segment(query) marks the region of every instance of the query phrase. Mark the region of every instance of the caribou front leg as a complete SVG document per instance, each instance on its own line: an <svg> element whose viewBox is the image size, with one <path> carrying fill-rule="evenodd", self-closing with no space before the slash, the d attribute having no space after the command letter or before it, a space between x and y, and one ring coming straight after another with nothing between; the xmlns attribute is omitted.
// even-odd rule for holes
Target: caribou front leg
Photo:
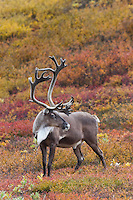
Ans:
<svg viewBox="0 0 133 200"><path fill-rule="evenodd" d="M50 173L53 160L55 153L55 151L56 145L52 143L50 146L49 158L48 167L48 176L50 176Z"/></svg>
<svg viewBox="0 0 133 200"><path fill-rule="evenodd" d="M43 176L47 175L46 174L46 165L47 153L47 149L45 145L44 147L41 143L40 146L42 152L42 156L43 170Z"/></svg>

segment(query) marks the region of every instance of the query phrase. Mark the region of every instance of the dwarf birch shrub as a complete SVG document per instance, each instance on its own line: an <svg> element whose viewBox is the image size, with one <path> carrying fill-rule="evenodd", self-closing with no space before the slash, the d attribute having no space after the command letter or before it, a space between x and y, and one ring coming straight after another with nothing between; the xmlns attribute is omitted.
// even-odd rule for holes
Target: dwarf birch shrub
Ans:
<svg viewBox="0 0 133 200"><path fill-rule="evenodd" d="M22 26L15 22L11 21L7 22L6 23L4 22L0 27L0 40L5 40L9 38L15 37L19 37L18 38L26 35L26 33L28 33L30 29L27 27L26 28L23 24Z"/></svg>

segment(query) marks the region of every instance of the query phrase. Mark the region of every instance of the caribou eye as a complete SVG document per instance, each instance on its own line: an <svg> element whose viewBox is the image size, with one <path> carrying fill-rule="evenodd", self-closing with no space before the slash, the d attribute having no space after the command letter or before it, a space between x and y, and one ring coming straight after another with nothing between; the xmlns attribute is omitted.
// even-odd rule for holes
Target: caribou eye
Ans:
<svg viewBox="0 0 133 200"><path fill-rule="evenodd" d="M50 116L52 119L56 119L56 117L54 113L51 113Z"/></svg>

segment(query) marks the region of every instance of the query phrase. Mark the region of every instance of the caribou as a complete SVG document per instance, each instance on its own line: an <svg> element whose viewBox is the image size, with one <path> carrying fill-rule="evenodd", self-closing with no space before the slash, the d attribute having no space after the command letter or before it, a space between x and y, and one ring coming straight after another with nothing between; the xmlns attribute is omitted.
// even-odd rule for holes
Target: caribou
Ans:
<svg viewBox="0 0 133 200"><path fill-rule="evenodd" d="M60 59L61 61L60 66L54 56L50 57L54 62L56 69L49 68L35 69L35 79L32 83L32 77L29 77L30 86L30 101L34 102L46 108L39 112L34 121L33 126L33 133L42 152L43 176L47 175L46 174L47 147L50 147L48 163L47 169L48 167L48 176L50 176L51 168L54 157L56 147L65 148L73 148L74 153L77 158L77 163L75 169L76 171L83 161L84 157L81 151L81 146L84 141L88 144L99 157L105 169L106 165L104 158L102 150L98 146L97 140L98 126L99 120L96 115L92 115L86 112L79 111L75 112L71 112L71 107L74 103L74 99L73 97L66 103L61 102L57 104L54 103L52 99L52 94L55 83L57 79L57 76L61 70L67 66L65 63L66 60ZM51 82L48 91L47 98L50 105L48 105L41 101L35 98L35 91L36 85L42 82L50 80L51 78ZM42 70L42 74L39 77L38 72ZM50 75L52 72L52 78Z"/></svg>

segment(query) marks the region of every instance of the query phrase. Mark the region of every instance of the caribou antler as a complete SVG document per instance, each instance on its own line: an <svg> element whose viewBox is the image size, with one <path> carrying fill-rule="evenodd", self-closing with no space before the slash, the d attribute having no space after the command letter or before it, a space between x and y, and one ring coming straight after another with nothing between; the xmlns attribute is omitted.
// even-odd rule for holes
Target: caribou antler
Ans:
<svg viewBox="0 0 133 200"><path fill-rule="evenodd" d="M59 66L54 56L49 56L49 58L51 58L54 62L56 66L56 68L57 69L53 70L53 73L54 75L49 88L48 93L48 100L51 106L54 106L55 105L53 101L52 100L52 94L55 83L57 79L57 76L60 71L67 66L65 63L66 60L64 60L61 58L60 57L61 63Z"/></svg>
<svg viewBox="0 0 133 200"><path fill-rule="evenodd" d="M49 88L47 97L49 102L50 106L55 106L55 105L52 99L52 94L55 83L57 79L57 76L60 71L67 66L65 63L66 59L62 60L64 59L60 58L61 62L60 66L57 62L57 61L54 56L49 56L49 58L50 58L54 61L56 68L55 70L51 68L37 69L40 71L45 71L43 72L50 71L53 73L53 77ZM67 114L68 115L70 114L72 110L71 111L71 106L72 106L74 102L74 98L72 96L70 100L70 101L61 105L60 108L58 108L60 112L63 112Z"/></svg>
<svg viewBox="0 0 133 200"><path fill-rule="evenodd" d="M63 104L61 101L59 104L55 105L53 101L52 100L52 94L55 83L57 79L57 76L60 71L67 66L65 63L66 60L60 59L61 60L61 64L59 66L54 56L49 56L54 62L56 66L56 68L55 70L51 68L38 69L37 67L35 70L35 80L36 81L32 82L32 77L29 78L29 80L31 87L31 92L30 97L31 95L31 99L30 101L34 102L48 109L53 110L55 109L61 112L63 112L68 115L70 114L71 110L71 106L72 106L74 102L74 98L72 96L69 102ZM35 97L34 92L35 94L35 88L38 83L51 79L52 78L48 75L47 77L44 77L44 74L48 72L50 72L49 71L53 73L53 77L50 85L48 90L48 94L47 97L50 104L50 106L49 106L42 102L37 100ZM43 71L39 79L38 76L38 71Z"/></svg>
<svg viewBox="0 0 133 200"><path fill-rule="evenodd" d="M51 82L51 84L49 88L48 95L48 100L50 104L50 105L54 106L55 105L52 100L52 94L53 88L57 79L57 76L60 71L64 68L68 66L65 64L66 59L62 60L64 59L60 58L61 62L61 64L59 65L56 60L54 56L49 56L49 58L51 58L54 62L56 66L56 69L54 71L54 76ZM61 111L67 113L65 114L69 115L71 111L71 106L72 106L74 102L74 98L72 96L71 99L69 102L62 104L62 106Z"/></svg>
<svg viewBox="0 0 133 200"><path fill-rule="evenodd" d="M61 106L62 102L58 104L53 106L54 107L50 106L49 106L42 102L36 99L34 93L35 95L35 88L37 84L48 80L52 78L50 76L44 77L45 72L46 74L45 70L41 75L39 79L38 76L38 71L39 71L37 67L35 70L35 80L36 81L32 82L32 77L29 77L28 79L30 83L31 88L30 95L30 99L31 97L30 101L33 102L34 102L50 110L58 109L59 106Z"/></svg>

